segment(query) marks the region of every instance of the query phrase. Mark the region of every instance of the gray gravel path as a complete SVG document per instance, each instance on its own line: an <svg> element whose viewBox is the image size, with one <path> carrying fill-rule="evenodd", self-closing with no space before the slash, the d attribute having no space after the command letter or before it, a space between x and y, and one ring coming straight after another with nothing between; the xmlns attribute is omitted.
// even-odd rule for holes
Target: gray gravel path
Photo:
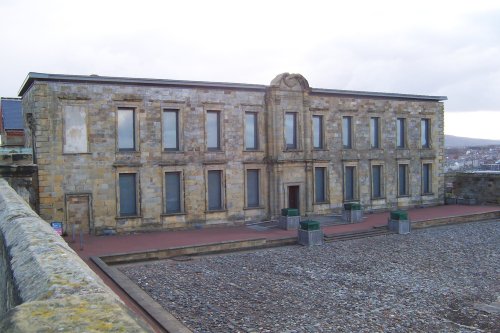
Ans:
<svg viewBox="0 0 500 333"><path fill-rule="evenodd" d="M500 313L480 311L477 304L492 304L500 295L500 220L418 230L409 235L392 235L332 243L319 247L292 246L250 252L198 257L188 261L171 260L123 266L119 268L166 309L196 332L449 332L500 332Z"/></svg>

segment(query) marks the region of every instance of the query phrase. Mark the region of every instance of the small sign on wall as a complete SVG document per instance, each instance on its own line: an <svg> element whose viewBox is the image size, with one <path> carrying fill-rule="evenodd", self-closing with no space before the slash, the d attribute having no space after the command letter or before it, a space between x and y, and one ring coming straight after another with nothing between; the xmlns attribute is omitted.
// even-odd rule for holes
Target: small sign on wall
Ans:
<svg viewBox="0 0 500 333"><path fill-rule="evenodd" d="M62 235L63 233L63 223L61 222L55 221L50 223L55 232L59 235Z"/></svg>

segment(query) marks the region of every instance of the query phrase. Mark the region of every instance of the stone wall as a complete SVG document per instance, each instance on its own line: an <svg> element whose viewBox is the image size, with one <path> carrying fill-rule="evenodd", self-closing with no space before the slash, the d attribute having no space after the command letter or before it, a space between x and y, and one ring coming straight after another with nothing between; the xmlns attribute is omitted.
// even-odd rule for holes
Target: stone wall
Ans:
<svg viewBox="0 0 500 333"><path fill-rule="evenodd" d="M500 204L500 173L490 172L472 172L470 173L449 173L445 175L445 181L447 185L447 192L449 197L452 198L475 203L480 204Z"/></svg>
<svg viewBox="0 0 500 333"><path fill-rule="evenodd" d="M444 201L443 162L443 104L436 99L370 94L359 95L312 89L301 75L281 74L268 86L227 85L223 87L204 83L193 84L179 83L137 84L129 82L112 82L93 77L82 79L91 81L83 83L79 80L35 80L23 94L23 106L29 126L26 135L28 145L34 145L38 166L41 217L48 221L65 221L67 230L72 224L85 223L85 230L99 234L111 229L120 232L194 227L240 223L276 218L282 208L288 207L290 194L298 189L301 215L328 214L340 210L344 202L344 167L356 167L356 187L354 200L359 202L368 210L439 204ZM121 173L136 173L138 210L136 216L120 216L119 199L119 177ZM135 109L135 134L136 150L120 151L117 144L117 113L119 108ZM165 214L165 172L180 172L182 180L182 211L174 214ZM166 109L177 109L179 116L179 149L175 151L164 150L162 143L162 111ZM78 140L71 144L86 148L82 153L64 152L72 138L66 138L64 112L69 108L78 111L84 123L76 129ZM222 209L213 211L208 210L207 173L215 169L222 173ZM208 150L206 127L207 110L220 113L221 150ZM248 169L260 171L260 201L258 207L246 207L246 173ZM245 112L257 114L259 148L255 150L245 149ZM284 141L284 119L287 112L297 115L297 149L288 149ZM373 164L382 165L383 192L380 198L371 198L371 168ZM326 169L326 201L315 202L315 185L314 172L317 167ZM342 145L342 119L345 115L353 118L353 149L344 149ZM372 150L369 137L371 117L379 117L381 124L381 147ZM313 147L312 116L323 116L323 148ZM399 163L408 165L408 194L403 196L397 194L398 182L397 172ZM396 118L407 119L406 148L396 148ZM420 122L423 117L430 120L430 148L420 146ZM422 167L424 163L432 164L432 181L430 193L422 193ZM88 203L88 212L71 213L71 201L76 195ZM85 222L73 221L72 215L85 216Z"/></svg>
<svg viewBox="0 0 500 333"><path fill-rule="evenodd" d="M0 295L3 295L0 316L0 332L149 332L153 331L141 320L137 318L105 284L51 228L49 224L42 220L30 208L3 179L0 179L0 235L4 242L2 250L4 260L1 269L3 275Z"/></svg>

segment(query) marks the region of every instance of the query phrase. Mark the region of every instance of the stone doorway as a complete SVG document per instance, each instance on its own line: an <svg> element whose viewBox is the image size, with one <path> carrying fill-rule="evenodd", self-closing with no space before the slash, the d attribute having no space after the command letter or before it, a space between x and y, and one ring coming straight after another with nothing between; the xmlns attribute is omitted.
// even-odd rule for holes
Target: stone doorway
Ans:
<svg viewBox="0 0 500 333"><path fill-rule="evenodd" d="M67 194L66 197L66 233L71 234L74 228L76 233L79 233L81 229L81 231L86 234L90 234L92 232L91 219L91 199L90 194Z"/></svg>
<svg viewBox="0 0 500 333"><path fill-rule="evenodd" d="M294 208L299 209L299 213L300 211L300 187L296 185L292 186L288 186L288 208Z"/></svg>

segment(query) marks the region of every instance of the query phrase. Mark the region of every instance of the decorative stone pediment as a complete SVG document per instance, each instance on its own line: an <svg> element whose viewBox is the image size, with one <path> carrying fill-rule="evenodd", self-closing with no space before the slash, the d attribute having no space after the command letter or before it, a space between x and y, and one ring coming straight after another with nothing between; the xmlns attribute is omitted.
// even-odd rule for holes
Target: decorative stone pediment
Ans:
<svg viewBox="0 0 500 333"><path fill-rule="evenodd" d="M305 90L309 90L309 85L307 80L300 74L282 73L275 77L271 82L271 87L277 87L284 90L301 91Z"/></svg>

